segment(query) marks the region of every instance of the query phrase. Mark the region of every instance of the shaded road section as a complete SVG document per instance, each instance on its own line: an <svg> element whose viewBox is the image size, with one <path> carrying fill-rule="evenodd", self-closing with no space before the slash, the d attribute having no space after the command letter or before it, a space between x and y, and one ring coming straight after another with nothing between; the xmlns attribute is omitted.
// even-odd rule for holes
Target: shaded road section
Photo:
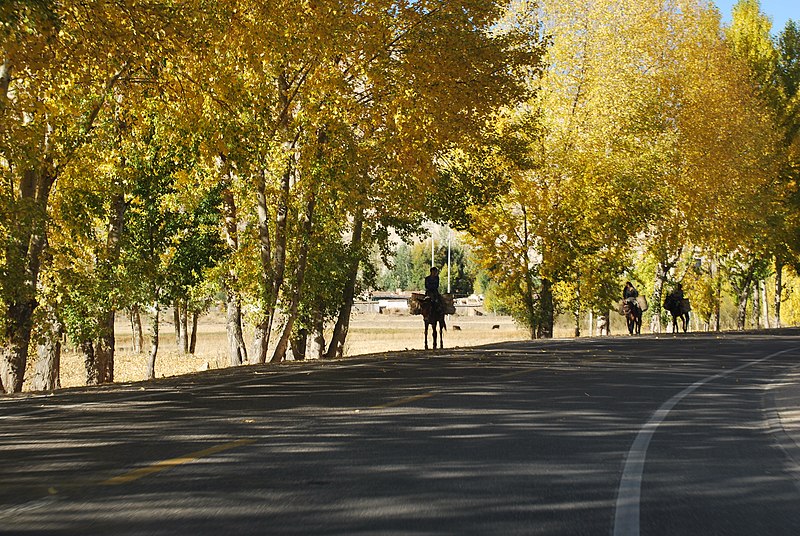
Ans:
<svg viewBox="0 0 800 536"><path fill-rule="evenodd" d="M791 413L800 402L785 389L800 363L800 331L785 330L772 334L727 334L515 342L478 348L365 356L336 362L229 369L149 383L63 391L55 395L0 399L0 534L500 534L796 534L800 523L798 472L792 430L784 427L780 416ZM621 529L618 512L625 468L634 456L642 460L635 512ZM642 433L650 434L645 449L635 446Z"/></svg>

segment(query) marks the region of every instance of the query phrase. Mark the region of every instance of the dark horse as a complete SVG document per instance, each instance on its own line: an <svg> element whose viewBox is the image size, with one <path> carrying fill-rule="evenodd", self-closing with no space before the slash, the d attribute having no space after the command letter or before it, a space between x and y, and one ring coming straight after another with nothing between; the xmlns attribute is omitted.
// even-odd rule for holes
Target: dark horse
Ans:
<svg viewBox="0 0 800 536"><path fill-rule="evenodd" d="M673 321L672 324L673 328L672 333L678 333L678 318L682 319L682 328L683 332L687 332L690 317L689 312L691 310L689 300L687 299L681 299L673 294L669 294L666 298L664 303L664 307L672 316Z"/></svg>
<svg viewBox="0 0 800 536"><path fill-rule="evenodd" d="M642 310L636 300L632 299L626 299L623 303L623 314L625 317L628 329L630 334L633 335L635 331L637 335L641 333L642 318Z"/></svg>
<svg viewBox="0 0 800 536"><path fill-rule="evenodd" d="M442 304L435 304L429 297L421 302L421 310L425 325L425 349L428 349L428 328L432 325L433 349L437 349L437 325L439 330L438 336L439 348L443 348L443 338L442 331L447 329L445 321L445 312Z"/></svg>

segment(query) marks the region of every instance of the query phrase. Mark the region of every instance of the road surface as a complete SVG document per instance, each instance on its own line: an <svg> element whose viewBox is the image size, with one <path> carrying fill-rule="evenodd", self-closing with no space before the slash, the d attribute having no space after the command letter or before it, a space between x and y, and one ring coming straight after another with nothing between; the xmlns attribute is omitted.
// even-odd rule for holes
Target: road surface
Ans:
<svg viewBox="0 0 800 536"><path fill-rule="evenodd" d="M62 391L50 396L17 396L0 398L0 534L31 535L408 534L677 535L795 535L800 533L800 387L800 330L783 330L773 333L699 334L514 342L478 348L384 354L337 361L229 369L147 383Z"/></svg>

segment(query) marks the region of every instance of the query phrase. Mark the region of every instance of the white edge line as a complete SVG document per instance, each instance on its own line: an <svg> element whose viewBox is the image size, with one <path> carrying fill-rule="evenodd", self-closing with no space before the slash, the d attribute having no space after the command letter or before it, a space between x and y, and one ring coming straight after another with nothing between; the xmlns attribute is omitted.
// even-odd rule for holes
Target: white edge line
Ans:
<svg viewBox="0 0 800 536"><path fill-rule="evenodd" d="M705 384L788 352L796 351L800 348L791 348L786 350L779 351L757 360L739 366L730 370L713 375L692 384L669 399L654 412L648 421L640 430L627 454L618 490L614 517L613 536L640 536L640 501L642 477L648 446L657 428L664 420L672 409L685 397Z"/></svg>

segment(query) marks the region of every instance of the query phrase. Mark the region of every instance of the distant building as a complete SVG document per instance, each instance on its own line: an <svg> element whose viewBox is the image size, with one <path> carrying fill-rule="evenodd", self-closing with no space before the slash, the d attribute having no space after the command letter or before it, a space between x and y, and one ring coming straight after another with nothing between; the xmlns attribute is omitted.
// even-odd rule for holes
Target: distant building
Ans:
<svg viewBox="0 0 800 536"><path fill-rule="evenodd" d="M362 313L375 313L382 314L387 312L404 313L408 312L408 300L411 296L412 292L407 292L399 291L395 292L379 291L373 291L366 298L354 303L354 311Z"/></svg>

